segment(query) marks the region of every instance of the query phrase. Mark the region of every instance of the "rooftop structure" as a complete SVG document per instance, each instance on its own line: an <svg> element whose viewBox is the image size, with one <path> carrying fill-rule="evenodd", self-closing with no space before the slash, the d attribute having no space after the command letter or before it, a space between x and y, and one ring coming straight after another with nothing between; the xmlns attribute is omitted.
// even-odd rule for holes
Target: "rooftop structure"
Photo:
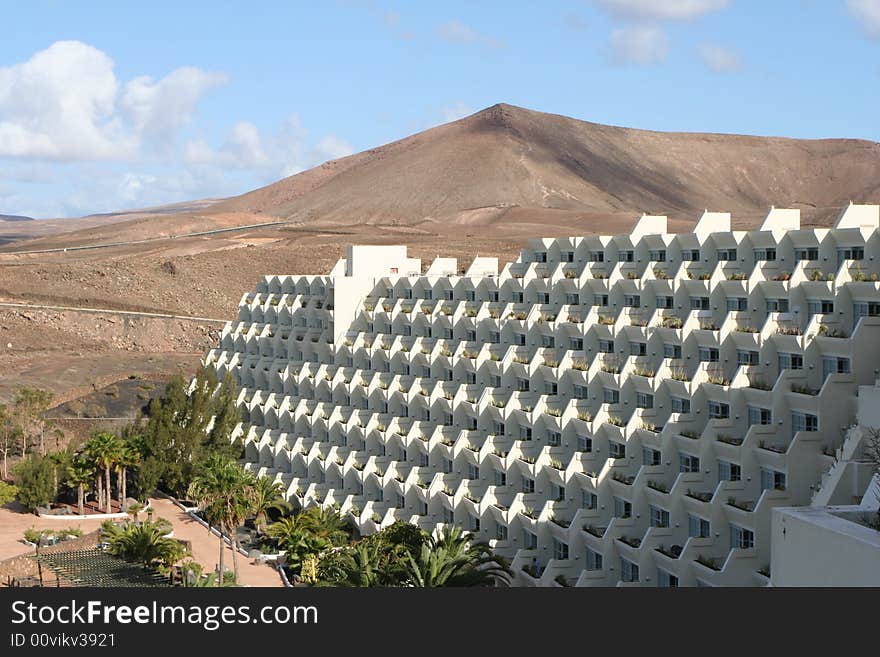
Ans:
<svg viewBox="0 0 880 657"><path fill-rule="evenodd" d="M533 240L516 261L499 268L496 258L477 258L462 274L455 259L438 258L426 270L401 247L353 246L327 276L267 276L240 302L238 320L227 324L205 363L237 378L244 421L235 434L244 441L248 469L280 481L294 503L336 505L366 534L401 519L430 529L447 522L469 529L513 561L517 584L548 586L766 586L771 558L772 509L810 505L825 473L831 473L847 429L855 422L858 385L874 385L880 364L880 206L849 205L832 229L800 229L799 211L773 208L757 231L730 231L730 214L706 212L690 234L669 234L664 216L642 216L628 235Z"/></svg>

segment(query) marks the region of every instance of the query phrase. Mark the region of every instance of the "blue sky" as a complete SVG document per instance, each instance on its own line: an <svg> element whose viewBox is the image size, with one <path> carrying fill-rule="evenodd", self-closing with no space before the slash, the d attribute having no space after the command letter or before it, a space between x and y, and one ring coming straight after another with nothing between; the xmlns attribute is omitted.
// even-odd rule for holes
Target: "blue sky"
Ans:
<svg viewBox="0 0 880 657"><path fill-rule="evenodd" d="M441 3L341 0L326 2L154 2L144 3L0 0L5 32L0 44L0 212L36 216L68 216L242 192L333 158L382 144L501 101L596 122L650 129L765 134L807 138L854 137L880 141L880 0L596 0L542 1L447 0Z"/></svg>

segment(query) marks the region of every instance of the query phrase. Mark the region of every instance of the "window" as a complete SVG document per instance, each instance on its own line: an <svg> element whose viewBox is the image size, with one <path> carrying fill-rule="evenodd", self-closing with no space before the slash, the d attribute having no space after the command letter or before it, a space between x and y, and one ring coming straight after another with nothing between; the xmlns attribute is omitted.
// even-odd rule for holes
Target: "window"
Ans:
<svg viewBox="0 0 880 657"><path fill-rule="evenodd" d="M478 480L480 477L480 470L478 466L474 464L468 464L468 472L467 479Z"/></svg>
<svg viewBox="0 0 880 657"><path fill-rule="evenodd" d="M502 436L505 435L505 423L498 421L493 421L493 433L498 436Z"/></svg>
<svg viewBox="0 0 880 657"><path fill-rule="evenodd" d="M537 302L541 304L550 304L550 296L548 292L537 292Z"/></svg>
<svg viewBox="0 0 880 657"><path fill-rule="evenodd" d="M614 516L620 518L627 518L631 517L632 509L632 504L623 498L615 497L613 498L614 506Z"/></svg>
<svg viewBox="0 0 880 657"><path fill-rule="evenodd" d="M664 343L664 358L673 358L680 359L682 356L682 349L681 345L676 344Z"/></svg>
<svg viewBox="0 0 880 657"><path fill-rule="evenodd" d="M772 424L772 409L767 408L748 406L748 421L749 425L768 425Z"/></svg>
<svg viewBox="0 0 880 657"><path fill-rule="evenodd" d="M688 399L676 397L671 397L671 408L673 413L690 413L690 400Z"/></svg>
<svg viewBox="0 0 880 657"><path fill-rule="evenodd" d="M550 446L561 446L561 433L557 431L547 431L547 441Z"/></svg>
<svg viewBox="0 0 880 657"><path fill-rule="evenodd" d="M556 395L558 390L558 384L553 381L544 381L544 393L547 395Z"/></svg>
<svg viewBox="0 0 880 657"><path fill-rule="evenodd" d="M535 482L532 478L524 477L522 479L522 492L526 494L534 493L535 489Z"/></svg>
<svg viewBox="0 0 880 657"><path fill-rule="evenodd" d="M588 453L592 451L592 440L590 437L582 436L578 436L578 451Z"/></svg>
<svg viewBox="0 0 880 657"><path fill-rule="evenodd" d="M696 456L684 453L680 453L679 462L680 460L680 472L687 473L696 473L700 471L700 459Z"/></svg>
<svg viewBox="0 0 880 657"><path fill-rule="evenodd" d="M800 412L793 412L791 417L792 429L792 437L799 431L818 431L818 420L817 416Z"/></svg>
<svg viewBox="0 0 880 657"><path fill-rule="evenodd" d="M453 467L453 461L444 457L442 462L443 468L443 472L448 474L452 473Z"/></svg>
<svg viewBox="0 0 880 657"><path fill-rule="evenodd" d="M679 581L678 577L662 569L658 569L658 573L657 586L661 588L679 588Z"/></svg>
<svg viewBox="0 0 880 657"><path fill-rule="evenodd" d="M728 404L710 400L708 403L709 418L722 419L729 418L729 406Z"/></svg>
<svg viewBox="0 0 880 657"><path fill-rule="evenodd" d="M624 295L624 307L633 307L638 308L641 302L640 295Z"/></svg>
<svg viewBox="0 0 880 657"><path fill-rule="evenodd" d="M834 300L809 300L807 304L808 318L812 318L815 314L826 314L834 312Z"/></svg>
<svg viewBox="0 0 880 657"><path fill-rule="evenodd" d="M542 334L541 339L542 337L542 346L548 348L555 347L555 336L551 335Z"/></svg>
<svg viewBox="0 0 880 657"><path fill-rule="evenodd" d="M854 326L858 324L859 318L867 316L880 316L880 302L857 302L853 304Z"/></svg>
<svg viewBox="0 0 880 657"><path fill-rule="evenodd" d="M506 472L504 471L494 470L494 482L495 486L506 486Z"/></svg>
<svg viewBox="0 0 880 657"><path fill-rule="evenodd" d="M523 303L524 301L524 293L521 291L518 291L514 292L513 297L514 302L519 303Z"/></svg>
<svg viewBox="0 0 880 657"><path fill-rule="evenodd" d="M692 310L710 310L710 301L709 297L690 297L690 306Z"/></svg>
<svg viewBox="0 0 880 657"><path fill-rule="evenodd" d="M547 261L547 253L545 252L536 252L535 255L535 262L542 263L546 263Z"/></svg>
<svg viewBox="0 0 880 657"><path fill-rule="evenodd" d="M496 331L490 331L488 337L488 342L494 344L500 343L501 337L500 332Z"/></svg>
<svg viewBox="0 0 880 657"><path fill-rule="evenodd" d="M590 260L593 262L604 262L604 252L600 251L596 252L590 252Z"/></svg>
<svg viewBox="0 0 880 657"><path fill-rule="evenodd" d="M569 556L569 549L568 544L559 540L554 538L553 542L554 546L554 559L559 560L567 560Z"/></svg>
<svg viewBox="0 0 880 657"><path fill-rule="evenodd" d="M609 441L609 452L611 458L618 459L625 458L625 444L613 441Z"/></svg>
<svg viewBox="0 0 880 657"><path fill-rule="evenodd" d="M747 350L737 350L737 364L743 366L759 365L759 352Z"/></svg>
<svg viewBox="0 0 880 657"><path fill-rule="evenodd" d="M589 491L582 491L582 504L583 508L592 510L596 508L598 504L598 500L597 495Z"/></svg>
<svg viewBox="0 0 880 657"><path fill-rule="evenodd" d="M674 300L672 296L665 295L663 296L657 296L655 301L657 309L672 309Z"/></svg>
<svg viewBox="0 0 880 657"><path fill-rule="evenodd" d="M492 302L498 302L499 300L499 291L495 290L491 290L490 292L489 290L489 301Z"/></svg>
<svg viewBox="0 0 880 657"><path fill-rule="evenodd" d="M583 338L577 337L577 338L573 337L569 339L569 350L581 351L584 347L583 342Z"/></svg>
<svg viewBox="0 0 880 657"><path fill-rule="evenodd" d="M508 537L508 528L505 524L497 523L496 526L496 531L495 538L500 541L506 541Z"/></svg>
<svg viewBox="0 0 880 657"><path fill-rule="evenodd" d="M786 490L786 473L767 468L761 468L761 490Z"/></svg>
<svg viewBox="0 0 880 657"><path fill-rule="evenodd" d="M654 404L654 397L652 394L642 393L638 392L636 396L636 404L637 408L648 409L652 409Z"/></svg>
<svg viewBox="0 0 880 657"><path fill-rule="evenodd" d="M832 374L847 374L851 372L850 361L848 358L832 357L823 357L823 381Z"/></svg>
<svg viewBox="0 0 880 657"><path fill-rule="evenodd" d="M422 467L427 467L429 464L429 454L420 452L419 455L419 465Z"/></svg>
<svg viewBox="0 0 880 657"><path fill-rule="evenodd" d="M556 501L563 501L565 498L565 487L553 484L551 486L551 498Z"/></svg>
<svg viewBox="0 0 880 657"><path fill-rule="evenodd" d="M639 582L639 566L636 564L624 558L621 558L621 581L629 583Z"/></svg>
<svg viewBox="0 0 880 657"><path fill-rule="evenodd" d="M700 261L700 253L699 249L686 249L681 252L682 261Z"/></svg>
<svg viewBox="0 0 880 657"><path fill-rule="evenodd" d="M737 248L727 248L725 249L719 249L716 251L717 261L735 261L737 258Z"/></svg>
<svg viewBox="0 0 880 657"><path fill-rule="evenodd" d="M595 294L594 297L593 305L603 307L608 305L608 294Z"/></svg>
<svg viewBox="0 0 880 657"><path fill-rule="evenodd" d="M618 262L633 262L634 258L634 252L631 250L624 251L619 251L618 256Z"/></svg>
<svg viewBox="0 0 880 657"><path fill-rule="evenodd" d="M529 390L529 380L524 378L517 378L517 390L521 392L525 392Z"/></svg>
<svg viewBox="0 0 880 657"><path fill-rule="evenodd" d="M698 354L701 363L718 363L718 349L715 347L700 347Z"/></svg>
<svg viewBox="0 0 880 657"><path fill-rule="evenodd" d="M643 447L642 454L643 452L643 464L650 466L656 466L661 464L661 452L658 450L646 447Z"/></svg>
<svg viewBox="0 0 880 657"><path fill-rule="evenodd" d="M689 514L688 517L689 537L702 538L708 538L710 535L710 523L708 520Z"/></svg>
<svg viewBox="0 0 880 657"><path fill-rule="evenodd" d="M752 530L746 529L730 523L730 548L747 549L754 548L754 534Z"/></svg>
<svg viewBox="0 0 880 657"><path fill-rule="evenodd" d="M591 571L603 570L603 554L589 548L586 548L586 570Z"/></svg>
<svg viewBox="0 0 880 657"><path fill-rule="evenodd" d="M819 256L818 247L802 247L800 248L795 248L794 255L795 260L818 260Z"/></svg>
<svg viewBox="0 0 880 657"><path fill-rule="evenodd" d="M651 505L650 508L650 525L653 527L657 527L664 528L669 527L670 515L668 511L657 506Z"/></svg>
<svg viewBox="0 0 880 657"><path fill-rule="evenodd" d="M718 474L719 480L726 481L741 481L741 465L726 461L719 460L718 465Z"/></svg>
<svg viewBox="0 0 880 657"><path fill-rule="evenodd" d="M453 510L445 507L442 508L443 512L443 522L447 524L454 524L454 515Z"/></svg>
<svg viewBox="0 0 880 657"><path fill-rule="evenodd" d="M611 404L619 404L619 391L615 389L607 388L603 388L603 399L604 403Z"/></svg>
<svg viewBox="0 0 880 657"><path fill-rule="evenodd" d="M480 531L480 525L481 521L479 517L473 516L471 519L471 531L475 532L475 533Z"/></svg>
<svg viewBox="0 0 880 657"><path fill-rule="evenodd" d="M569 305L579 305L580 301L579 294L575 293L567 293L565 296L565 303Z"/></svg>
<svg viewBox="0 0 880 657"><path fill-rule="evenodd" d="M775 299L766 299L766 309L768 313L775 312L785 313L789 312L789 302L787 298L779 298Z"/></svg>
<svg viewBox="0 0 880 657"><path fill-rule="evenodd" d="M532 431L531 427L523 426L519 426L519 440L532 441Z"/></svg>
<svg viewBox="0 0 880 657"><path fill-rule="evenodd" d="M561 260L564 262L569 262L569 263L574 261L574 257L575 255L573 251L568 251L566 252L562 252L561 255Z"/></svg>
<svg viewBox="0 0 880 657"><path fill-rule="evenodd" d="M524 346L526 343L526 337L524 333L513 333L513 339L514 345L520 346Z"/></svg>
<svg viewBox="0 0 880 657"><path fill-rule="evenodd" d="M531 550L537 549L538 541L537 535L527 530L523 530L523 545L524 549Z"/></svg>
<svg viewBox="0 0 880 657"><path fill-rule="evenodd" d="M584 385L579 384L575 384L573 388L573 397L576 399L588 399L588 387Z"/></svg>
<svg viewBox="0 0 880 657"><path fill-rule="evenodd" d="M612 340L600 339L598 349L600 353L614 353L614 344Z"/></svg>
<svg viewBox="0 0 880 657"><path fill-rule="evenodd" d="M755 249L753 253L755 261L776 261L776 247L768 247L764 248Z"/></svg>
<svg viewBox="0 0 880 657"><path fill-rule="evenodd" d="M476 333L473 329L469 329L465 331L465 340L469 342L472 342L476 341Z"/></svg>
<svg viewBox="0 0 880 657"><path fill-rule="evenodd" d="M864 247L860 246L855 246L853 247L843 247L837 249L838 261L838 266L846 260L864 260Z"/></svg>
<svg viewBox="0 0 880 657"><path fill-rule="evenodd" d="M744 297L729 297L726 301L726 307L728 312L736 312L747 311L747 304L748 300Z"/></svg>
<svg viewBox="0 0 880 657"><path fill-rule="evenodd" d="M803 370L803 357L801 354L787 353L779 353L778 356L779 369L782 370L786 369L797 370Z"/></svg>
<svg viewBox="0 0 880 657"><path fill-rule="evenodd" d="M653 262L666 262L666 250L649 250L649 260Z"/></svg>
<svg viewBox="0 0 880 657"><path fill-rule="evenodd" d="M630 355L637 356L645 356L647 352L647 344L643 342L629 342L630 350Z"/></svg>

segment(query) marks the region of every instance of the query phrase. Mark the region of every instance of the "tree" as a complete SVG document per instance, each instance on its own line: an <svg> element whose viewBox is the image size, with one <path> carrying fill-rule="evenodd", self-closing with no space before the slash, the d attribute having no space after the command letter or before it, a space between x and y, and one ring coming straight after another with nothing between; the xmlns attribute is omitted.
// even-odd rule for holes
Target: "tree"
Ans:
<svg viewBox="0 0 880 657"><path fill-rule="evenodd" d="M127 522L117 526L108 520L102 525L108 552L113 555L125 560L140 563L145 566L171 566L185 556L186 550L180 542L167 536L171 529L170 523L162 518L154 522L148 521L137 524Z"/></svg>
<svg viewBox="0 0 880 657"><path fill-rule="evenodd" d="M290 505L284 498L284 490L281 484L266 477L261 477L256 480L254 488L254 494L253 503L251 510L255 517L255 523L259 531L263 531L265 527L265 523L268 512L272 510L283 512L289 509Z"/></svg>
<svg viewBox="0 0 880 657"><path fill-rule="evenodd" d="M126 510L127 488L127 470L139 464L141 460L141 454L139 450L139 441L122 437L120 447L118 451L115 466L117 474L117 489L119 493L120 507L124 512Z"/></svg>
<svg viewBox="0 0 880 657"><path fill-rule="evenodd" d="M354 546L347 549L329 552L319 563L319 578L321 582L337 586L352 587L367 587L394 586L399 584L399 578L388 567L387 552L379 541L361 541Z"/></svg>
<svg viewBox="0 0 880 657"><path fill-rule="evenodd" d="M104 491L104 509L106 513L111 513L111 470L118 461L123 445L118 436L108 432L95 432L84 447L85 451L94 462L97 468L104 471L103 487ZM100 482L100 475L97 480Z"/></svg>
<svg viewBox="0 0 880 657"><path fill-rule="evenodd" d="M18 490L18 501L29 511L34 511L38 508L49 506L54 500L55 489L53 481L54 465L47 459L37 454L32 454L30 457L18 463L14 469Z"/></svg>
<svg viewBox="0 0 880 657"><path fill-rule="evenodd" d="M93 479L95 471L94 465L84 456L81 455L74 458L68 466L67 473L67 485L72 488L76 488L77 492L78 508L80 516L85 514L84 505L85 490Z"/></svg>
<svg viewBox="0 0 880 657"><path fill-rule="evenodd" d="M14 500L18 494L18 488L4 481L0 481L0 506L5 505Z"/></svg>
<svg viewBox="0 0 880 657"><path fill-rule="evenodd" d="M13 416L6 405L0 404L0 451L3 457L3 479L8 479L9 475L8 462L8 458L9 454L20 441L22 436L22 432L19 426L15 424Z"/></svg>
<svg viewBox="0 0 880 657"><path fill-rule="evenodd" d="M55 497L57 498L60 486L66 476L68 468L74 457L74 453L72 449L68 448L67 450L62 450L49 453L46 457L53 465L53 484L55 491Z"/></svg>
<svg viewBox="0 0 880 657"><path fill-rule="evenodd" d="M197 502L209 521L220 526L220 556L219 567L222 581L224 570L224 557L225 545L223 533L229 532L233 556L233 571L238 582L237 545L236 530L248 515L253 503L255 480L252 474L244 470L236 462L221 454L215 454L207 460L200 472L196 475L189 487L188 492L189 497Z"/></svg>
<svg viewBox="0 0 880 657"><path fill-rule="evenodd" d="M48 408L53 398L53 394L45 390L23 387L18 390L14 399L14 408L18 419L18 423L24 431L24 439L22 443L22 457L26 456L30 438L36 437L39 442L41 456L45 454L44 433L46 424L43 414Z"/></svg>
<svg viewBox="0 0 880 657"><path fill-rule="evenodd" d="M417 587L431 587L492 586L508 583L511 572L505 560L499 556L493 554L488 544L472 541L472 536L456 526L443 530L439 530L424 543L417 554L409 553L406 567L410 585Z"/></svg>
<svg viewBox="0 0 880 657"><path fill-rule="evenodd" d="M241 418L236 402L236 386L230 374L219 383L215 371L202 367L190 385L179 375L169 382L163 395L150 403L147 420L141 429L143 462L138 469L139 486L146 487L150 485L161 487L178 496L184 494L199 465L214 453L230 458L239 458L242 446L232 444L231 433Z"/></svg>

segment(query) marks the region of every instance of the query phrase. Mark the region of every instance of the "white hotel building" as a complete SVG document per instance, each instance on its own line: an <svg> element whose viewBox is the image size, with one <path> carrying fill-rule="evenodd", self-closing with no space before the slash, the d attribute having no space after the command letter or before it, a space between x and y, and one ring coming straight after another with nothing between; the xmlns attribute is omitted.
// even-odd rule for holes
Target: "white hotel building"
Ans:
<svg viewBox="0 0 880 657"><path fill-rule="evenodd" d="M241 387L239 402L246 420L235 434L244 440L247 468L282 482L290 498L302 505L337 505L366 534L403 519L429 530L444 522L462 525L512 560L518 585L637 586L752 586L769 584L772 509L857 500L867 486L833 474L856 416L858 386L875 385L880 362L880 207L850 204L831 229L801 229L798 210L772 209L757 231L730 231L730 214L705 212L691 234L669 234L665 216L642 216L628 235L533 240L516 261L499 269L495 258L477 258L465 272L454 259L438 258L425 271L403 246L354 246L329 275L268 276L240 301L238 321L228 323L205 361L221 374L231 371ZM827 485L845 480L851 491L830 491Z"/></svg>

